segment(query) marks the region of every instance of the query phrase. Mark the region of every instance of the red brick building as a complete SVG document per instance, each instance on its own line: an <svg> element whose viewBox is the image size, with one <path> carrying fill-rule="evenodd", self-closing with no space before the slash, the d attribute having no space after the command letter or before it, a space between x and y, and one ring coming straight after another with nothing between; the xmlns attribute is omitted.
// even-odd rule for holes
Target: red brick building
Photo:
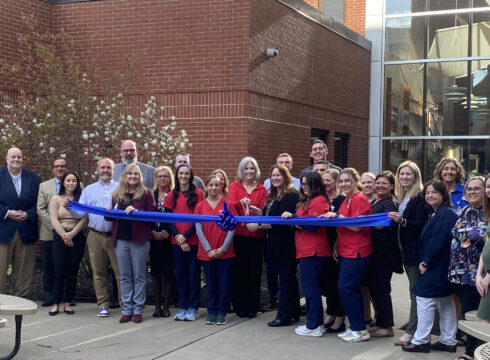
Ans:
<svg viewBox="0 0 490 360"><path fill-rule="evenodd" d="M100 38L101 66L106 70L122 70L124 56L131 53L139 57L141 72L133 92L136 98L150 93L162 97L169 114L176 116L179 124L187 130L191 143L192 164L198 175L204 176L217 167L225 169L233 179L239 160L246 155L254 156L265 173L278 153L286 151L294 157L295 165L294 176L309 163L310 138L325 135L330 151L328 159L367 171L370 67L370 42L340 24L333 25L324 14L302 1L296 0L189 0L169 1L147 0L111 0L52 4L38 0L0 0L0 62L17 61L17 33L23 29L22 16L32 14L38 17L40 28L55 30L63 28L73 36L81 61L86 55L89 41L96 35ZM279 55L269 59L265 54L267 48L277 48ZM13 91L4 79L0 79L0 91Z"/></svg>

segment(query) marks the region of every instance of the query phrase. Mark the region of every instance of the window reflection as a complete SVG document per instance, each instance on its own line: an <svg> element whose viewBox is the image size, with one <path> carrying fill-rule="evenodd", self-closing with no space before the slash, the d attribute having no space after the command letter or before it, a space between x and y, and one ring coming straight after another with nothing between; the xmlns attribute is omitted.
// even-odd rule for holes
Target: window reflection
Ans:
<svg viewBox="0 0 490 360"><path fill-rule="evenodd" d="M490 134L490 108L488 100L490 96L490 66L472 74L472 96L470 104L471 113L470 130L470 135L486 135Z"/></svg>
<svg viewBox="0 0 490 360"><path fill-rule="evenodd" d="M468 56L468 31L469 15L467 14L457 14L433 16L428 16L428 51L427 58L456 58Z"/></svg>
<svg viewBox="0 0 490 360"><path fill-rule="evenodd" d="M385 53L385 61L393 61L417 59L424 58L424 26L425 22L424 17L402 17L400 18L390 18L386 20Z"/></svg>
<svg viewBox="0 0 490 360"><path fill-rule="evenodd" d="M424 135L423 112L423 64L406 64L404 65L390 65L385 67L385 119L384 136L419 136Z"/></svg>
<svg viewBox="0 0 490 360"><path fill-rule="evenodd" d="M425 11L426 9L426 0L386 0L386 15L410 13Z"/></svg>

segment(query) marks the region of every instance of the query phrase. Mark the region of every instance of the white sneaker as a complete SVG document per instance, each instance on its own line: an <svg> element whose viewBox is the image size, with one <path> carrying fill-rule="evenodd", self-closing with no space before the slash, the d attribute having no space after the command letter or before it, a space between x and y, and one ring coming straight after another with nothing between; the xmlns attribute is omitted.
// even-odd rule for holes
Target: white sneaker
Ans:
<svg viewBox="0 0 490 360"><path fill-rule="evenodd" d="M182 321L186 318L185 317L187 310L183 309L179 309L175 316L174 315L174 320L177 321Z"/></svg>
<svg viewBox="0 0 490 360"><path fill-rule="evenodd" d="M342 339L344 337L351 332L350 328L347 328L346 330L336 335L338 336L338 337Z"/></svg>
<svg viewBox="0 0 490 360"><path fill-rule="evenodd" d="M199 318L199 315L196 309L191 308L186 311L184 318L185 321L193 321Z"/></svg>
<svg viewBox="0 0 490 360"><path fill-rule="evenodd" d="M319 337L323 336L324 332L324 328L323 325L318 326L317 328L312 330L307 328L306 325L302 325L304 326L299 326L295 329L295 333L298 335L303 336L308 336Z"/></svg>
<svg viewBox="0 0 490 360"><path fill-rule="evenodd" d="M343 337L342 338L343 341L352 343L356 342L365 341L370 339L370 335L368 331L364 330L365 331L352 331L348 334Z"/></svg>
<svg viewBox="0 0 490 360"><path fill-rule="evenodd" d="M109 316L109 312L107 308L106 307L102 307L99 309L98 316L99 317L107 317Z"/></svg>

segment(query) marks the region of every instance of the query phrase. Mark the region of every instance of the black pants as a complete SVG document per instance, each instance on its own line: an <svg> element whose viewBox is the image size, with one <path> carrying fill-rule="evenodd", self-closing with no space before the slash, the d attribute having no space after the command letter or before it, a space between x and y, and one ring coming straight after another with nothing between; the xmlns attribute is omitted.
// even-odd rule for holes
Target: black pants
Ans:
<svg viewBox="0 0 490 360"><path fill-rule="evenodd" d="M373 257L368 270L367 275L368 287L372 297L374 305L377 311L376 325L382 328L390 328L394 326L393 309L391 295L391 280L393 272L392 258L389 256L384 257Z"/></svg>
<svg viewBox="0 0 490 360"><path fill-rule="evenodd" d="M238 314L255 314L259 311L260 305L260 298L261 278L264 248L264 239L251 237L235 236L234 243L235 257L232 265L231 296L235 312Z"/></svg>
<svg viewBox="0 0 490 360"><path fill-rule="evenodd" d="M322 284L322 291L326 298L326 302L327 306L326 313L329 315L337 317L345 317L345 313L343 308L339 297L337 288L338 284L339 272L339 266L337 262L331 257L327 257L322 276L321 280Z"/></svg>
<svg viewBox="0 0 490 360"><path fill-rule="evenodd" d="M54 267L52 255L52 248L53 240L49 241L41 240L42 261L43 281L43 285L44 301L52 301L52 294L54 278Z"/></svg>
<svg viewBox="0 0 490 360"><path fill-rule="evenodd" d="M299 288L296 273L297 266L296 253L294 244L294 240L293 238L289 244L289 240L283 239L284 243L282 245L284 248L280 259L276 259L276 263L278 264L279 278L279 297L278 308L276 318L286 322L294 318L299 317L301 310L300 305Z"/></svg>
<svg viewBox="0 0 490 360"><path fill-rule="evenodd" d="M457 284L459 285L455 285L455 289L460 298L461 306L462 317L464 320L466 312L478 309L481 297L477 291L476 286L461 285ZM478 346L480 346L484 342L472 336L467 335L467 341L466 345L465 354L469 356L474 357L474 352Z"/></svg>
<svg viewBox="0 0 490 360"><path fill-rule="evenodd" d="M74 298L76 290L78 270L82 258L84 253L86 241L82 230L72 239L74 245L72 248L65 245L61 237L56 233L54 233L52 253L54 266L54 276L52 300L55 304L59 304L62 302L71 302Z"/></svg>

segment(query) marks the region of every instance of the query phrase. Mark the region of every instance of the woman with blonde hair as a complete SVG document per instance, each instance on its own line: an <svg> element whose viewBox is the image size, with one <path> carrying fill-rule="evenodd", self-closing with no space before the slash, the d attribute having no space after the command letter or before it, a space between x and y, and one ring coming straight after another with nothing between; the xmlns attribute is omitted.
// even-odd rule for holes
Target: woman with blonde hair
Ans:
<svg viewBox="0 0 490 360"><path fill-rule="evenodd" d="M363 187L362 191L370 203L376 199L375 186L375 179L376 175L371 172L365 172L360 176L360 181Z"/></svg>
<svg viewBox="0 0 490 360"><path fill-rule="evenodd" d="M121 219L113 219L113 225L112 238L120 272L121 294L123 305L123 315L118 322L125 323L132 319L136 323L141 323L143 310L146 300L146 263L150 247L149 241L152 237L152 223ZM144 187L141 171L136 164L130 164L124 169L118 186L112 194L112 208L122 210L127 214L137 211L147 211L152 212L156 211L155 200L151 190Z"/></svg>
<svg viewBox="0 0 490 360"><path fill-rule="evenodd" d="M452 208L459 216L463 209L468 203L464 198L464 190L465 172L459 161L453 158L443 158L437 165L434 171L434 180L442 181L450 194L451 198Z"/></svg>
<svg viewBox="0 0 490 360"><path fill-rule="evenodd" d="M419 264L420 235L428 216L428 212L425 206L425 199L420 195L423 188L420 170L416 163L410 161L406 161L398 166L395 178L395 195L399 202L398 212L390 212L389 215L398 225L398 236L402 249L404 268L408 278L409 284L411 304L409 321L405 330L405 334L394 343L399 346L409 343L412 339L417 327L417 309L416 298L411 290L417 281L419 274L418 268Z"/></svg>
<svg viewBox="0 0 490 360"><path fill-rule="evenodd" d="M225 171L221 169L216 169L210 174L212 175L216 175L220 181L220 194L223 198L227 199L229 195L228 191L229 185L229 180Z"/></svg>
<svg viewBox="0 0 490 360"><path fill-rule="evenodd" d="M168 223L153 223L151 246L150 249L150 264L155 305L154 317L168 317L171 315L169 309L169 303L173 286L175 283L175 276L170 238L170 228ZM157 207L157 212L165 212L163 204L168 194L174 187L174 176L172 170L167 166L159 166L155 171L153 193ZM162 281L164 281L163 307L161 301L162 285Z"/></svg>

